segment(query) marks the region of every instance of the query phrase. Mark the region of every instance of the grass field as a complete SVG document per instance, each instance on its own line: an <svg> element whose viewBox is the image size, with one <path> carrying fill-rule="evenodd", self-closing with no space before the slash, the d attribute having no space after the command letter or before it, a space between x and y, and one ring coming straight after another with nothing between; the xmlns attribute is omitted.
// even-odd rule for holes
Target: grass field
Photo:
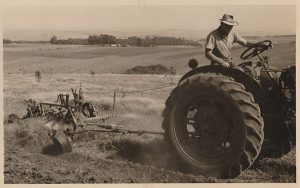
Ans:
<svg viewBox="0 0 300 188"><path fill-rule="evenodd" d="M186 64L189 58L195 58L202 64L206 64L202 48L174 47L140 48L117 48L37 45L12 45L4 47L4 116L5 154L4 171L5 183L117 183L206 182L296 182L296 153L295 148L288 154L281 158L276 159L264 158L236 178L221 180L185 173L178 167L176 159L170 155L161 136L117 134L86 134L72 143L73 149L72 153L57 155L51 150L51 142L41 119L28 119L19 123L8 124L6 121L9 114L14 113L20 116L24 115L26 111L26 105L24 99L34 98L39 102L53 102L60 93L71 93L70 88L78 88L81 84L85 94L85 99L94 103L100 108L107 109L99 113L110 113L113 100L113 90L126 91L125 95L120 92L117 96L116 109L117 117L111 120L114 123L120 124L132 129L143 130L162 131L161 126L162 119L161 114L164 108L164 103L174 86L158 90L132 93L129 91L154 88L171 83L176 83L184 72L189 71ZM268 52L271 64L280 67L285 67L290 64L295 64L295 46L294 39L277 40L273 49ZM127 69L137 65L150 65L159 63L168 66L173 66L179 75L170 76L158 75L134 75L112 74L110 73L122 73ZM37 69L42 71L41 81L37 82L33 74ZM236 58L243 49L238 48L233 51ZM94 70L97 74L93 76L89 74L90 70ZM49 74L52 70L54 74Z"/></svg>
<svg viewBox="0 0 300 188"><path fill-rule="evenodd" d="M109 73L123 73L128 69L138 65L151 65L162 64L168 67L174 67L178 74L183 74L188 71L187 63L189 59L196 58L201 65L208 64L208 60L204 56L204 47L171 47L169 46L149 48L131 47L122 48L81 46L55 45L51 45L47 44L43 45L28 45L30 44L16 45L13 44L4 46L4 73L25 73L23 74L33 73L38 70L47 73L75 73L88 74L92 69L96 74ZM267 53L271 58L271 64L275 64L281 68L289 64L295 64L295 38L284 38L274 37L270 38L274 43L274 49L273 49ZM238 57L245 48L239 48L233 51L234 60L239 62L240 61Z"/></svg>

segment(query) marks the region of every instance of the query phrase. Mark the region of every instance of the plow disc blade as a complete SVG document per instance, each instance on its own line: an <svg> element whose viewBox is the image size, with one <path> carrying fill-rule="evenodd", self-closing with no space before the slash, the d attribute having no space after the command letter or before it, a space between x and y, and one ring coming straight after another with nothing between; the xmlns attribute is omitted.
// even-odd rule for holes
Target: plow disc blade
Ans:
<svg viewBox="0 0 300 188"><path fill-rule="evenodd" d="M72 147L68 138L63 132L59 131L57 132L56 132L54 137L53 140L54 145L61 149L61 150L63 153L67 153L72 151Z"/></svg>

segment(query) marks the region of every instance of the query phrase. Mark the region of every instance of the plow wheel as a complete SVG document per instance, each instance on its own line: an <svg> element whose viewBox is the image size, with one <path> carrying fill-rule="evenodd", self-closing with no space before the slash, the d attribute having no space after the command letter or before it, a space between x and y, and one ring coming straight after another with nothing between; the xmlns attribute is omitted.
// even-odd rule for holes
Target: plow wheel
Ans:
<svg viewBox="0 0 300 188"><path fill-rule="evenodd" d="M201 74L190 77L180 83L178 87L173 90L166 103L166 107L163 113L164 119L162 127L165 131L165 138L174 152L183 163L183 168L193 173L222 178L233 178L239 175L241 171L247 169L256 159L260 152L264 137L263 132L263 120L261 116L259 106L255 103L251 94L247 92L242 84L236 82L231 78L220 75L211 73L207 74Z"/></svg>
<svg viewBox="0 0 300 188"><path fill-rule="evenodd" d="M54 136L53 139L53 143L57 148L61 150L62 154L63 153L71 152L72 151L72 147L68 138L65 134L65 133L61 131L57 131Z"/></svg>

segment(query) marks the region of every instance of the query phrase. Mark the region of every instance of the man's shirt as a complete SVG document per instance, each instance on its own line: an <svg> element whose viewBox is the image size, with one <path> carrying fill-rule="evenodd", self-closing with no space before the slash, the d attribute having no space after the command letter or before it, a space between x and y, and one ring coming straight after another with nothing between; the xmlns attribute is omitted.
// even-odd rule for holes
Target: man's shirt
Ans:
<svg viewBox="0 0 300 188"><path fill-rule="evenodd" d="M213 31L207 36L206 45L205 47L208 49L211 49L213 54L218 57L222 59L227 62L230 62L232 58L231 55L231 51L233 44L240 41L246 43L246 40L241 37L237 32L232 29L226 37L223 37L218 29L217 29Z"/></svg>

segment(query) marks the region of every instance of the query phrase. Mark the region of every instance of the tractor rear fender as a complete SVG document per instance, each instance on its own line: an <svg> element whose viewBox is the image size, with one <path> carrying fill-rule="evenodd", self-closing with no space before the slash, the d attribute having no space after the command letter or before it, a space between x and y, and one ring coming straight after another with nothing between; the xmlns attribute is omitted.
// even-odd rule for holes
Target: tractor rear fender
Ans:
<svg viewBox="0 0 300 188"><path fill-rule="evenodd" d="M253 78L244 72L235 68L225 68L220 66L206 65L208 66L204 66L193 69L187 73L181 78L179 82L183 81L187 78L200 73L215 73L220 74L231 77L237 82L238 82L244 85L246 89L246 91L250 92L253 96L255 100L258 104L261 104L263 99L263 91L259 83Z"/></svg>

